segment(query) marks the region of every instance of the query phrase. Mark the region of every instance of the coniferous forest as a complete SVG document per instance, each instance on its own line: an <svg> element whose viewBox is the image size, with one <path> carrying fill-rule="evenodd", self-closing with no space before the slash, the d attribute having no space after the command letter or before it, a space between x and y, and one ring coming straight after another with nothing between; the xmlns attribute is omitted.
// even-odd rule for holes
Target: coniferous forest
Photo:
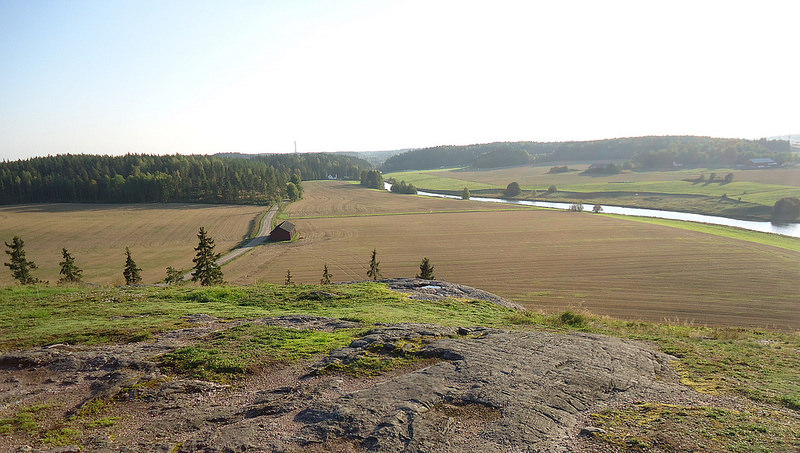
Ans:
<svg viewBox="0 0 800 453"><path fill-rule="evenodd" d="M298 174L304 180L323 179L331 176L340 179L359 179L361 170L371 168L370 164L357 157L327 153L265 155L248 158L234 158L193 155L170 155L164 156L131 154L123 156L93 155L59 155L0 163L0 204L43 202L88 202L111 203L173 202L231 203L262 203L286 198L286 186L293 174Z"/></svg>

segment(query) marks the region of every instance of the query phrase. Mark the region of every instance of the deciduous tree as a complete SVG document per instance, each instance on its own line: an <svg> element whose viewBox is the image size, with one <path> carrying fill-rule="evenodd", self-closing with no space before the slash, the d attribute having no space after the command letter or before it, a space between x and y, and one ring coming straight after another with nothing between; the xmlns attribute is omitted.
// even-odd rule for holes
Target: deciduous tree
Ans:
<svg viewBox="0 0 800 453"><path fill-rule="evenodd" d="M471 195L469 189L466 187L463 188L461 196L462 200L469 200Z"/></svg>
<svg viewBox="0 0 800 453"><path fill-rule="evenodd" d="M510 182L504 192L504 195L509 197L513 197L518 195L521 193L521 189L518 183L516 182Z"/></svg>

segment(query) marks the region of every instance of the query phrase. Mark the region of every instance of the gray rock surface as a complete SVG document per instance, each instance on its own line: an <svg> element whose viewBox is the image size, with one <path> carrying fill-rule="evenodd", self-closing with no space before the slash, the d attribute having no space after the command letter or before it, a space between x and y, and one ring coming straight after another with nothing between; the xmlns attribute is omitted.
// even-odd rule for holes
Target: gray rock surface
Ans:
<svg viewBox="0 0 800 453"><path fill-rule="evenodd" d="M578 424L578 415L600 402L624 393L640 397L661 392L683 391L675 374L668 365L669 356L610 337L582 334L490 332L479 338L450 338L433 341L420 352L422 356L443 358L447 360L378 384L370 388L344 395L339 399L312 404L297 414L297 420L305 424L301 431L306 444L321 444L342 436L359 441L364 448L374 451L461 451L468 449L483 451L563 451L562 446ZM463 418L473 416L467 427L461 428L452 413ZM467 435L455 436L448 430L461 430Z"/></svg>
<svg viewBox="0 0 800 453"><path fill-rule="evenodd" d="M194 452L261 451L371 451L447 452L570 451L577 439L590 434L585 415L606 405L634 401L665 401L693 391L681 385L668 363L672 358L640 344L601 335L500 330L480 327L448 327L411 323L380 326L312 364L286 364L261 370L259 374L229 386L163 375L153 357L205 338L211 332L241 324L195 316L196 327L163 333L145 343L96 347L58 345L0 354L0 406L27 404L39 395L58 395L64 398L61 406L70 414L99 398L108 401L124 420L114 427L115 439L99 436L83 442L84 451L171 451ZM366 354L383 357L418 357L414 365L373 378L358 378L323 372L328 364L349 364ZM249 321L295 328L329 330L354 327L352 322L314 316L289 316ZM23 448L26 444L4 445Z"/></svg>

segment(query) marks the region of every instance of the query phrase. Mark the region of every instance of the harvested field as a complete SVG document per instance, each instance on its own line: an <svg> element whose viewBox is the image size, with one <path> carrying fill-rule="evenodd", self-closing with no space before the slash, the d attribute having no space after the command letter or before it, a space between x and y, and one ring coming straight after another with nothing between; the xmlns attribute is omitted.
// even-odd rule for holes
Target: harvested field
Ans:
<svg viewBox="0 0 800 453"><path fill-rule="evenodd" d="M800 315L796 310L797 295L800 291L800 253L759 244L690 231L584 213L522 209L491 212L450 212L466 204L458 200L432 200L365 190L342 189L340 193L357 195L359 202L337 201L339 207L326 211L352 215L357 208L365 212L399 212L400 203L408 203L409 212L419 212L424 202L438 202L440 211L395 215L298 219L294 216L296 211L308 216L316 190L338 190L334 187L345 183L307 184L305 201L287 208L303 239L293 243L270 244L225 267L225 278L233 283L283 282L288 268L297 283L318 283L326 262L335 281L365 279L371 250L376 248L384 277L411 277L417 273L420 260L429 256L438 278L484 289L536 310L557 311L576 308L627 319L672 320L721 325L766 326L793 330L800 328ZM325 212L326 207L316 205L315 212Z"/></svg>
<svg viewBox="0 0 800 453"><path fill-rule="evenodd" d="M386 191L367 189L359 185L338 181L309 181L303 183L305 190L303 199L291 204L288 209L292 218L329 216L360 216L379 215L397 213L421 213L478 210L515 210L520 208L512 206L496 205L471 201L445 200L418 196L393 194Z"/></svg>
<svg viewBox="0 0 800 453"><path fill-rule="evenodd" d="M143 283L154 283L164 278L166 266L187 269L191 267L197 243L196 233L203 225L215 240L217 252L226 251L240 242L249 232L251 224L266 208L259 206L210 205L190 204L145 204L127 205L105 204L38 204L0 207L0 239L9 242L15 234L24 240L27 257L40 267L33 276L54 283L58 280L58 263L61 259L61 247L67 248L83 271L84 281L101 284L123 284L122 270L125 258L124 249L128 245L137 264L142 270ZM3 267L0 271L0 285L13 284L8 268Z"/></svg>

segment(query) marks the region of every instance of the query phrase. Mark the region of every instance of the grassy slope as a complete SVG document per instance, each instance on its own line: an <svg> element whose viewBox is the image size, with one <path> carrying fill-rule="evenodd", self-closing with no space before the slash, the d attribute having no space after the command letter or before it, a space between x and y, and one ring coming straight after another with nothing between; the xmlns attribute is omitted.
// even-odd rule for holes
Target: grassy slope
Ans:
<svg viewBox="0 0 800 453"><path fill-rule="evenodd" d="M450 300L436 302L414 301L386 289L382 284L363 283L344 286L265 286L198 288L182 287L160 288L11 287L0 290L0 349L62 342L91 344L140 340L150 334L184 326L183 315L202 313L230 319L263 317L292 313L305 313L373 322L419 321L450 325L487 325L514 329L580 330L648 341L677 358L674 364L686 384L704 392L725 394L742 399L744 410L666 406L657 402L637 404L597 413L596 421L610 433L596 441L616 445L623 451L635 451L644 444L655 445L667 434L690 441L711 450L766 448L766 451L800 447L800 414L785 409L800 410L800 335L738 328L719 328L663 323L629 322L572 313L545 315L532 312L514 312L488 303ZM245 325L214 334L206 343L180 349L162 360L177 372L202 378L231 379L263 364L300 359L341 346L364 331L356 329L332 334ZM33 408L18 408L0 413L0 434L12 434L36 414ZM335 293L336 297L318 301L312 291ZM735 435L724 435L725 430L743 431ZM747 435L747 426L759 428Z"/></svg>
<svg viewBox="0 0 800 453"><path fill-rule="evenodd" d="M24 240L27 257L40 267L34 274L38 278L55 283L59 277L58 270L62 247L67 248L75 258L77 266L84 270L84 281L102 284L121 284L125 246L130 247L133 258L142 270L145 284L163 280L167 266L183 269L191 268L198 229L203 225L215 241L217 252L229 250L245 238L258 216L264 212L265 207L253 206L183 204L146 204L130 205L88 204L42 204L0 207L0 240L9 241L16 234ZM13 283L10 275L4 267L0 273L0 286Z"/></svg>

